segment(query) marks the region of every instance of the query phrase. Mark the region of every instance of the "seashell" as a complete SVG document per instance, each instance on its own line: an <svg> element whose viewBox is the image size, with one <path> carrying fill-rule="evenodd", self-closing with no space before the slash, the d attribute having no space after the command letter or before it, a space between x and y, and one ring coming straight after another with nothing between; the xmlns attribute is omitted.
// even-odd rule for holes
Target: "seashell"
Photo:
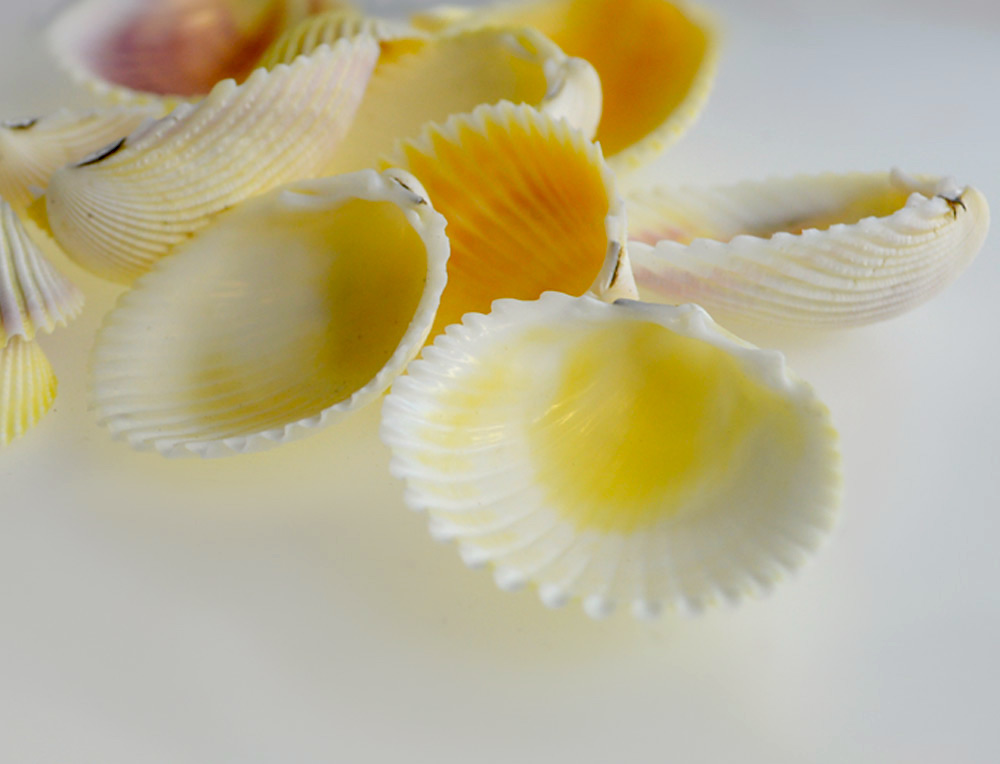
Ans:
<svg viewBox="0 0 1000 764"><path fill-rule="evenodd" d="M116 103L163 102L173 106L179 101L195 99L208 93L217 82L231 78L241 81L250 74L261 55L283 30L310 14L345 5L325 0L82 0L62 12L48 29L48 47L62 67L77 81L106 100Z"/></svg>
<svg viewBox="0 0 1000 764"><path fill-rule="evenodd" d="M431 326L445 280L448 245L443 218L431 208L417 180L402 171L366 172L295 183L245 202L224 214L136 283L105 320L94 350L94 395L99 417L113 433L141 451L154 448L166 455L216 456L262 449L331 422L377 398L418 352Z"/></svg>
<svg viewBox="0 0 1000 764"><path fill-rule="evenodd" d="M632 258L643 298L664 302L697 302L717 315L751 322L813 328L834 328L866 324L896 316L931 298L956 278L981 249L989 227L989 210L984 196L972 187L961 188L950 179L925 177L914 178L895 172L885 173L807 176L702 189L657 189L634 194L628 198Z"/></svg>
<svg viewBox="0 0 1000 764"><path fill-rule="evenodd" d="M353 11L338 10L325 12L308 17L289 29L276 40L263 55L257 66L270 69L279 64L291 62L300 55L307 55L321 45L334 43L340 39L365 34L381 42L392 40L425 38L425 34L402 23L363 15Z"/></svg>
<svg viewBox="0 0 1000 764"><path fill-rule="evenodd" d="M136 129L146 120L158 116L158 108L114 108L100 111L77 111L62 109L46 117L0 122L0 196L21 213L25 211L40 191L46 187L52 173L65 164L76 161Z"/></svg>
<svg viewBox="0 0 1000 764"><path fill-rule="evenodd" d="M498 585L507 590L534 583L544 603L554 606L579 598L592 617L607 615L617 604L629 604L637 616L653 616L666 607L699 608L718 600L733 601L764 590L800 563L832 524L839 484L839 457L828 413L809 387L788 370L780 353L756 349L717 327L698 306L660 306L624 300L612 303L548 292L535 302L497 300L490 315L471 314L438 338L394 385L383 406L382 438L392 449L392 474L405 480L407 505L428 512L433 536L458 542L462 559L471 566L492 564Z"/></svg>
<svg viewBox="0 0 1000 764"><path fill-rule="evenodd" d="M58 325L65 325L81 312L84 299L79 289L56 269L45 257L23 227L10 205L0 198L0 347L7 345L13 337L19 336L31 341L39 330L50 332Z"/></svg>
<svg viewBox="0 0 1000 764"><path fill-rule="evenodd" d="M335 167L340 173L372 166L400 140L416 138L428 122L444 122L449 116L471 112L476 106L504 101L529 104L556 118L563 118L591 138L600 116L600 83L592 67L584 61L567 57L550 42L531 29L482 29L450 32L428 39L413 38L383 42L381 56Z"/></svg>
<svg viewBox="0 0 1000 764"><path fill-rule="evenodd" d="M569 55L587 60L598 72L603 93L603 112L596 136L612 168L619 174L641 167L676 141L694 122L708 98L718 59L718 34L714 18L704 10L685 1L647 0L531 0L496 4L483 9L470 10L448 6L416 14L411 20L414 26L430 30L446 28L466 28L492 24L521 25L536 28Z"/></svg>
<svg viewBox="0 0 1000 764"><path fill-rule="evenodd" d="M470 311L486 312L496 298L536 299L543 291L556 290L577 295L592 290L603 299L635 296L635 288L623 243L626 226L622 201L615 190L614 177L601 156L600 147L588 141L581 132L528 106L507 104L480 107L470 114L453 117L443 125L429 125L419 139L402 143L384 165L402 167L420 178L436 208L447 220L451 251L448 268L449 278L431 337Z"/></svg>
<svg viewBox="0 0 1000 764"><path fill-rule="evenodd" d="M240 201L292 181L331 174L331 161L352 119L379 51L371 38L359 37L319 48L313 54L271 71L258 70L242 86L224 80L197 106L183 105L166 117L109 146L80 163L55 172L46 194L47 219L57 241L76 262L94 273L116 281L129 282L205 224L216 214Z"/></svg>
<svg viewBox="0 0 1000 764"><path fill-rule="evenodd" d="M49 362L36 342L27 340L19 336L13 336L6 345L0 348L0 447L4 446L30 429L49 411L55 398L57 387L57 380Z"/></svg>

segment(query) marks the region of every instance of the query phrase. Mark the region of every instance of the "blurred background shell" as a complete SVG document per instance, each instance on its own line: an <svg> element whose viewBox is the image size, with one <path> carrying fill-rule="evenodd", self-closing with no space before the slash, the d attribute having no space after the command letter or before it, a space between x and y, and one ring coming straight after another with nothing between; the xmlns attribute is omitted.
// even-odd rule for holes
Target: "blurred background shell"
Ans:
<svg viewBox="0 0 1000 764"><path fill-rule="evenodd" d="M241 81L250 74L263 53L286 28L315 13L347 6L338 0L80 0L62 12L48 29L48 45L58 62L73 78L106 100L119 103L156 102L196 99L207 94L218 81L229 78Z"/></svg>
<svg viewBox="0 0 1000 764"><path fill-rule="evenodd" d="M716 21L707 11L691 3L660 0L529 0L525 2L496 3L485 8L462 8L456 5L414 14L413 25L429 29L494 25L523 25L535 28L571 56L580 57L593 65L599 75L603 94L603 112L596 136L614 170L623 173L648 163L676 141L695 120L707 100L715 74L718 55L719 37Z"/></svg>
<svg viewBox="0 0 1000 764"><path fill-rule="evenodd" d="M568 57L555 45L535 31L527 28L493 28L489 29L458 29L427 37L417 36L383 42L381 55L354 122L333 167L336 172L346 172L372 166L400 140L417 138L428 123L446 121L449 117L470 112L478 106L506 101L530 105L555 118L563 118L591 139L601 114L601 86L594 68L582 59Z"/></svg>

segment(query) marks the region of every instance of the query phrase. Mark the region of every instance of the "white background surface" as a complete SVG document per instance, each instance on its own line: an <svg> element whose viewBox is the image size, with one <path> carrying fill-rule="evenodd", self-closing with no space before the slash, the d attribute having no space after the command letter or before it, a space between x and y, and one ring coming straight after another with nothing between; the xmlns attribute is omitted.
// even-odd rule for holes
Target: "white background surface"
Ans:
<svg viewBox="0 0 1000 764"><path fill-rule="evenodd" d="M783 350L829 405L841 432L846 486L840 526L819 554L768 598L692 620L669 616L650 626L623 617L592 623L576 608L547 612L530 591L511 596L497 591L487 573L466 571L453 550L428 539L424 519L406 511L377 435L377 406L336 428L268 453L223 461L166 461L111 441L86 409L86 358L96 328L119 291L65 265L89 295L88 311L72 328L42 339L62 382L55 409L37 430L0 453L0 762L65 763L451 761L500 762L994 762L1000 760L997 689L1000 684L1000 489L1000 252L993 234L976 263L944 295L908 316L875 327L812 338L747 332L749 339ZM728 31L716 90L699 125L656 169L664 180L711 182L798 172L901 169L954 175L1000 205L1000 14L989 2L746 2L716 0ZM4 4L0 35L0 118L49 112L74 93L44 57L38 37L54 1Z"/></svg>

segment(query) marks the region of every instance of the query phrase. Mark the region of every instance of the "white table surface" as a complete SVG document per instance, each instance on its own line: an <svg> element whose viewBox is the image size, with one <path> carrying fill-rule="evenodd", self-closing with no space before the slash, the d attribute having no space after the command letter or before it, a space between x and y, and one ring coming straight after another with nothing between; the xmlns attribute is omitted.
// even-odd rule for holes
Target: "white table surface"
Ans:
<svg viewBox="0 0 1000 764"><path fill-rule="evenodd" d="M86 363L94 332L120 290L65 265L88 295L88 310L72 327L41 340L62 381L55 409L32 434L0 452L0 762L15 764L410 762L854 762L951 764L1000 761L997 689L1000 684L1000 238L992 234L978 260L944 295L905 317L869 328L811 338L780 332L743 332L755 342L781 349L829 405L842 436L846 487L839 528L806 567L766 598L691 620L670 615L649 626L623 617L591 623L576 606L547 612L532 593L502 594L486 572L466 571L453 549L430 541L423 518L406 510L377 434L378 406L332 429L264 454L217 461L168 461L112 441L86 408ZM715 0L728 32L717 87L699 125L657 166L655 175L680 181L712 182L799 172L901 169L954 175L1000 205L1000 11L988 0L781 2ZM55 1L7 2L0 23L0 118L48 112L64 102L86 102L55 71L38 40Z"/></svg>

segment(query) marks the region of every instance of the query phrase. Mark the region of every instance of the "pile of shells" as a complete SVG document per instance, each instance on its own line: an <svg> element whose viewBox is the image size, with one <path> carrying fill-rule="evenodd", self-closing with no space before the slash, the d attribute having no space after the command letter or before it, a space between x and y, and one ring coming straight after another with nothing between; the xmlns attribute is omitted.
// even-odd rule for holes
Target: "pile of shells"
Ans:
<svg viewBox="0 0 1000 764"><path fill-rule="evenodd" d="M534 585L548 606L577 600L596 618L623 604L643 618L669 608L695 609L767 590L815 548L833 521L839 492L837 438L825 407L777 352L757 349L714 322L733 318L813 330L859 325L895 316L931 298L959 275L985 242L989 214L982 193L949 179L891 172L790 178L715 188L644 187L628 176L681 137L707 99L717 60L716 21L701 9L664 0L546 0L424 11L407 20L374 18L325 0L83 0L55 20L48 37L57 59L108 106L5 124L0 133L0 343L0 444L22 434L49 408L56 381L33 337L75 317L83 296L47 262L39 247L56 246L81 268L131 287L106 319L93 350L93 396L100 422L134 447L174 455L221 456L274 446L385 397L381 430L410 507L426 511L434 536L454 540L468 565L492 565L500 588Z"/></svg>

